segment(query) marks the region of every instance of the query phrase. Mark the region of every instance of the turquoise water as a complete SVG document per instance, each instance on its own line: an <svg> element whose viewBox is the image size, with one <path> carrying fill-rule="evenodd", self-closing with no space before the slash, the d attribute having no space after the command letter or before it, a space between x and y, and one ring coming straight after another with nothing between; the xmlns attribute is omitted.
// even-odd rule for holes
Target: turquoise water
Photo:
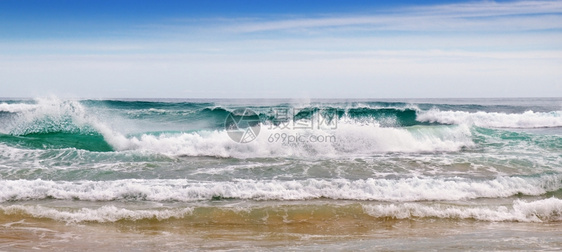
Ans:
<svg viewBox="0 0 562 252"><path fill-rule="evenodd" d="M84 224L100 237L109 229L128 227L131 237L139 235L148 241L169 238L170 249L186 247L206 248L206 237L219 233L223 242L213 248L325 249L366 248L395 249L401 243L411 250L450 248L448 241L455 232L460 248L473 249L501 248L514 235L530 235L536 242L520 241L523 249L551 248L562 245L557 235L562 219L562 99L460 99L388 100L140 100L67 100L48 98L26 100L0 99L0 216L5 232L22 230L26 223L39 230L49 227L51 231L80 236L80 230L73 228ZM233 140L225 122L229 116L245 109L253 111L259 126L246 144ZM473 247L478 234L468 230L477 230L484 234L481 247ZM54 249L60 244L54 236L49 240ZM188 243L180 242L185 235L195 238ZM428 239L430 243L420 243L418 239Z"/></svg>

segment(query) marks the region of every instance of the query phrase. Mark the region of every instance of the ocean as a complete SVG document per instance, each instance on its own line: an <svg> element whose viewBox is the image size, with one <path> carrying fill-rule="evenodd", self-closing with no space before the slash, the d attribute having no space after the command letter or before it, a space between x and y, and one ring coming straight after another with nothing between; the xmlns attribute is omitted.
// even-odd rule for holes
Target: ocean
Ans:
<svg viewBox="0 0 562 252"><path fill-rule="evenodd" d="M562 247L562 98L486 99L380 99L347 100L343 99L277 100L255 99L64 99L50 97L34 99L0 99L0 250L193 250L206 249L229 250L493 250L556 250Z"/></svg>

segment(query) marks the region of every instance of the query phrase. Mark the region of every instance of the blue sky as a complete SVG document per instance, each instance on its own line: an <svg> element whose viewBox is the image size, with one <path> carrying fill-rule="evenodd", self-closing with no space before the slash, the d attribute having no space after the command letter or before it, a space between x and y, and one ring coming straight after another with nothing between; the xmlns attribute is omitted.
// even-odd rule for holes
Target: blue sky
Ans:
<svg viewBox="0 0 562 252"><path fill-rule="evenodd" d="M325 1L75 1L22 1L0 0L0 97L33 97L51 95L66 97L108 98L153 97L188 98L423 98L446 97L529 97L562 96L562 1Z"/></svg>

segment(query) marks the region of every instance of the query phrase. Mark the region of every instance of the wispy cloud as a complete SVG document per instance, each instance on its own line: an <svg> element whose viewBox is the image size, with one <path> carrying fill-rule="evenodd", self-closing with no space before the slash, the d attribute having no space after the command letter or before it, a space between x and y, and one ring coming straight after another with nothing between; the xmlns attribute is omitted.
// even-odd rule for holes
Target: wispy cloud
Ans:
<svg viewBox="0 0 562 252"><path fill-rule="evenodd" d="M357 26L374 30L417 31L453 31L457 30L484 31L510 31L531 30L562 29L562 1L528 1L501 3L485 1L481 2L415 7L404 8L380 13L376 12L370 15L354 16L327 16L312 18L293 18L244 22L237 22L227 26L227 30L243 33L315 29L343 27L347 29L350 27Z"/></svg>
<svg viewBox="0 0 562 252"><path fill-rule="evenodd" d="M149 24L139 24L116 38L112 37L14 41L0 41L0 85L5 96L24 96L51 91L90 96L136 97L171 97L189 95L193 97L357 97L422 97L547 96L562 93L562 1L520 1L516 2L478 2L425 6L417 6L358 13L343 12L338 14L310 13L300 17L277 14L267 16L257 13L239 17L186 19L171 17Z"/></svg>

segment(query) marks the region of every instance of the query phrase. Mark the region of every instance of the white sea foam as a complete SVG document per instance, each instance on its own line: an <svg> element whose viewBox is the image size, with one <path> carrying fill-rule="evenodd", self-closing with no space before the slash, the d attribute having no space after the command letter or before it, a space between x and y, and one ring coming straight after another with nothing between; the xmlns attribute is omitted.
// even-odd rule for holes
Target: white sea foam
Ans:
<svg viewBox="0 0 562 252"><path fill-rule="evenodd" d="M8 112L13 113L27 111L35 109L39 107L39 105L34 104L16 103L12 104L4 103L0 103L0 112Z"/></svg>
<svg viewBox="0 0 562 252"><path fill-rule="evenodd" d="M527 202L522 200L515 200L512 206L466 206L446 204L401 203L384 205L382 204L363 204L364 211L376 218L386 217L400 219L423 218L470 219L485 221L508 221L531 222L556 221L562 221L562 200L553 197L551 198Z"/></svg>
<svg viewBox="0 0 562 252"><path fill-rule="evenodd" d="M180 201L185 202L205 200L209 200L215 197L261 200L300 200L322 198L350 200L407 201L440 200L463 200L479 198L502 198L519 194L530 195L541 195L547 192L562 189L562 175L545 175L540 177L500 177L490 180L475 180L463 178L427 178L375 179L371 178L362 180L334 179L312 179L289 181L265 180L244 180L205 182L182 180L137 180L133 179L110 181L77 181L73 182L61 181L29 180L3 180L0 184L0 202L34 200L50 198L65 200L104 201L122 200L141 201Z"/></svg>
<svg viewBox="0 0 562 252"><path fill-rule="evenodd" d="M54 98L42 98L36 100L36 104L9 104L19 108L26 108L13 112L19 112L16 117L12 118L10 122L4 122L0 132L7 133L14 135L22 135L32 133L54 132L63 131L70 132L78 130L86 130L96 119L89 116L84 107L77 101L70 100L64 101Z"/></svg>
<svg viewBox="0 0 562 252"><path fill-rule="evenodd" d="M254 141L243 144L232 141L225 130L203 131L191 133L151 135L145 134L139 137L126 137L105 127L97 127L104 136L107 142L117 150L138 150L171 155L233 157L240 158L282 156L328 156L355 155L392 152L437 152L458 151L462 148L474 145L471 138L471 133L468 127L462 126L415 127L409 128L385 128L374 125L365 125L357 123L341 123L336 130L291 130L269 129L263 125L261 132Z"/></svg>
<svg viewBox="0 0 562 252"><path fill-rule="evenodd" d="M175 218L181 218L192 212L192 208L172 209L146 210L133 210L122 208L118 208L114 206L103 206L97 209L83 208L72 211L73 210L65 210L57 209L35 205L15 205L11 206L0 206L0 207L6 214L21 213L29 214L37 218L48 218L69 223L86 222L115 222L121 220L129 220L134 221L144 219L150 219L154 218L160 220Z"/></svg>
<svg viewBox="0 0 562 252"><path fill-rule="evenodd" d="M514 200L512 204L494 205L466 205L430 202L420 203L394 203L390 204L380 203L360 203L365 213L376 218L410 219L421 218L458 219L471 219L483 221L550 222L562 221L562 200L553 197L550 198L532 201ZM47 218L68 223L91 222L114 222L124 220L135 221L145 219L152 219L165 220L174 218L179 219L194 215L194 207L135 209L120 208L112 205L107 205L96 208L60 208L37 205L25 205L15 204L7 206L0 206L0 210L5 214L26 214L38 218ZM217 206L226 210L239 211L246 211L262 207L258 205L244 207Z"/></svg>
<svg viewBox="0 0 562 252"><path fill-rule="evenodd" d="M519 114L511 113L487 112L444 111L434 109L423 112L418 112L417 120L421 122L435 122L447 124L461 124L474 125L482 127L509 128L533 128L556 127L562 127L562 111L544 112L539 112L527 111Z"/></svg>

